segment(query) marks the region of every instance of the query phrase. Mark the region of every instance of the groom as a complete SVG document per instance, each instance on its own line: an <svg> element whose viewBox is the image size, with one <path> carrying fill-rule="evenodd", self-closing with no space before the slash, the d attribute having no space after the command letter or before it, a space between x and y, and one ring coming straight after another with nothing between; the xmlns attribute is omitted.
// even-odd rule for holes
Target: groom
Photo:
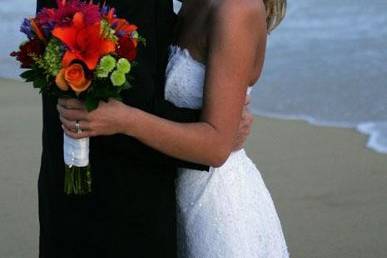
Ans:
<svg viewBox="0 0 387 258"><path fill-rule="evenodd" d="M176 257L176 227L174 179L177 167L184 167L208 171L208 167L177 160L149 148L133 138L122 135L91 138L90 159L93 176L93 191L90 195L81 197L72 197L64 194L63 132L56 107L57 99L51 96L43 95L43 148L38 186L39 195L40 243L39 258L83 258L172 257ZM118 15L139 26L141 35L147 40L147 46L140 49L137 60L138 65L134 73L134 87L125 94L123 102L168 119L180 122L193 122L199 119L199 111L177 108L164 100L164 73L168 56L168 47L171 43L175 18L172 0L111 0L106 3L116 8ZM240 148L247 136L246 129L251 126L251 115L245 111L239 135L235 141L235 149ZM45 7L55 7L55 0L37 0L38 10Z"/></svg>

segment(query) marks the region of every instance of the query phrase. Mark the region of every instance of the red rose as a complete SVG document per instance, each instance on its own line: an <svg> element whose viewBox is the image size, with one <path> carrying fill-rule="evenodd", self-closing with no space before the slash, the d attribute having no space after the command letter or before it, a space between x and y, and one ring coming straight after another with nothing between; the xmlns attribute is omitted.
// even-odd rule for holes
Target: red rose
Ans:
<svg viewBox="0 0 387 258"><path fill-rule="evenodd" d="M21 68L31 68L31 67L34 63L33 56L37 56L35 57L41 56L44 52L45 47L42 41L36 38L33 39L23 44L19 47L19 51L10 53L12 54L10 55L17 58L16 59L21 63Z"/></svg>
<svg viewBox="0 0 387 258"><path fill-rule="evenodd" d="M136 44L137 46L135 39L132 39L128 37L123 37L119 38L119 47L117 52L120 57L122 57L126 58L130 61L134 61L137 55L137 49Z"/></svg>

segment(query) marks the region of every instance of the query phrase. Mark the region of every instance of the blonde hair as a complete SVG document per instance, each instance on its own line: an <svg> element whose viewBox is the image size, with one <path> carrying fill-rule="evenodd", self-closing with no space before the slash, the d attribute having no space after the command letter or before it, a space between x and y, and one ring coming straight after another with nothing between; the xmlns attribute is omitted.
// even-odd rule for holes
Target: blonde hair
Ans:
<svg viewBox="0 0 387 258"><path fill-rule="evenodd" d="M268 32L270 32L276 28L281 22L285 16L286 12L287 2L287 0L263 0L264 3L266 8L267 18L267 26Z"/></svg>

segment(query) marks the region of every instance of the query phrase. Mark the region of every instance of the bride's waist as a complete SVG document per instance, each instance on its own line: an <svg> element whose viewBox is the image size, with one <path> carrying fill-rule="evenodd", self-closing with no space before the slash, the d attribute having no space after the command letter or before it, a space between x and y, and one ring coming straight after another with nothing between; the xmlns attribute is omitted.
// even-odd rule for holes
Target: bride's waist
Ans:
<svg viewBox="0 0 387 258"><path fill-rule="evenodd" d="M217 168L210 168L210 172L213 170L220 169L224 169L232 167L238 167L242 165L240 164L245 164L251 162L244 149L243 149L236 151L232 152L222 166ZM182 172L183 171L189 171L193 169L180 168L179 170Z"/></svg>
<svg viewBox="0 0 387 258"><path fill-rule="evenodd" d="M250 160L247 155L244 149L240 149L240 150L232 152L231 152L229 156L225 162L220 168L233 164L240 164L244 162L250 161Z"/></svg>

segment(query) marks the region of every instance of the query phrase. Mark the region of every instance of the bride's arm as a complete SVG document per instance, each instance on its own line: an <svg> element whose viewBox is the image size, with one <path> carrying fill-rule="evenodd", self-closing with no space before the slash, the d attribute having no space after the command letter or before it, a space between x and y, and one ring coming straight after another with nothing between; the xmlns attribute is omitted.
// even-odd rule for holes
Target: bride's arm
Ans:
<svg viewBox="0 0 387 258"><path fill-rule="evenodd" d="M265 9L261 1L249 0L238 1L226 0L217 10L214 16L209 45L209 54L207 66L203 111L199 123L178 123L163 119L135 108L122 105L118 102L104 103L96 111L92 112L86 117L78 118L82 120L93 120L93 116L97 117L114 112L114 121L121 121L120 127L123 133L134 137L146 144L168 155L184 160L216 167L222 165L232 151L235 136L237 132L246 95L246 89L257 76L257 65L256 61L258 55L263 55L266 41ZM73 137L83 137L89 135L78 135L68 132ZM97 132L91 129L90 136ZM262 68L262 61L258 66Z"/></svg>
<svg viewBox="0 0 387 258"><path fill-rule="evenodd" d="M213 166L220 166L227 158L232 151L233 143L241 117L247 87L254 78L258 45L265 45L266 31L265 17L262 11L263 6L259 8L247 6L239 3L231 3L219 8L214 18L213 30L210 42L203 110L200 122L187 124L177 123L161 119L137 109L132 110L126 125L126 133L135 137L146 144L167 154L179 158Z"/></svg>

